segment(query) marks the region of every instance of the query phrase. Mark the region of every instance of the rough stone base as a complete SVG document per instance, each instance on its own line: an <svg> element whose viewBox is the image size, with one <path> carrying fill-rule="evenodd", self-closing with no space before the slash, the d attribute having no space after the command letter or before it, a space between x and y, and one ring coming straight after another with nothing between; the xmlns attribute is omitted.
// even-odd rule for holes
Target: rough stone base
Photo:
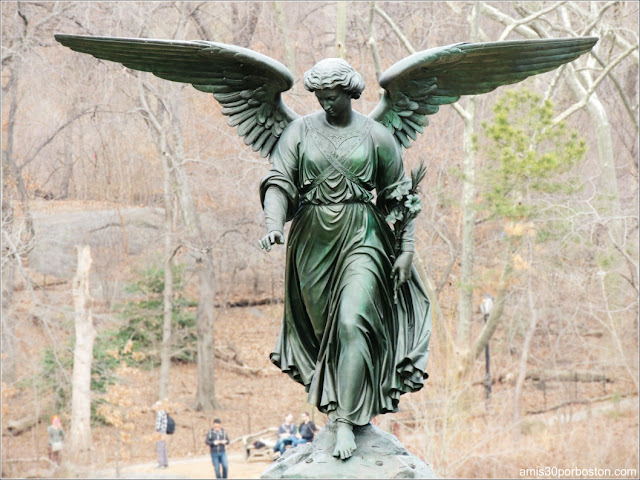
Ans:
<svg viewBox="0 0 640 480"><path fill-rule="evenodd" d="M263 473L261 478L373 478L406 478L435 479L439 478L430 466L412 454L400 443L396 437L370 424L362 427L355 427L354 432L357 449L352 457L343 461L332 456L335 441L336 429L336 422L331 422L318 432L313 442L309 444L303 444L288 450Z"/></svg>

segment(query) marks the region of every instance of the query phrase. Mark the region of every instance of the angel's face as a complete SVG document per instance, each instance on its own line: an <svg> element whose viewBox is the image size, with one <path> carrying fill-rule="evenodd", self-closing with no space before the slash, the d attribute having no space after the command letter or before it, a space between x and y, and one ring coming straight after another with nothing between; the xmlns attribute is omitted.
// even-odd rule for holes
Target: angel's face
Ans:
<svg viewBox="0 0 640 480"><path fill-rule="evenodd" d="M316 90L315 93L317 99L323 109L329 118L338 118L340 117L351 108L351 96L341 88L327 88L329 89Z"/></svg>

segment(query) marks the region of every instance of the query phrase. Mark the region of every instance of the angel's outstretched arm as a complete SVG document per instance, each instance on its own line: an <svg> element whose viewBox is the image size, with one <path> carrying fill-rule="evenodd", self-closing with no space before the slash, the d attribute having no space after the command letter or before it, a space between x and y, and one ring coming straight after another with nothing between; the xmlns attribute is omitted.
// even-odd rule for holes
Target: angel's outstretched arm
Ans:
<svg viewBox="0 0 640 480"><path fill-rule="evenodd" d="M270 246L276 243L284 243L284 224L292 218L298 208L299 198L299 191L297 183L299 162L298 151L301 135L301 122L294 122L283 134L271 157L273 164L270 171L262 180L260 186L261 199L265 216L267 233L258 243L269 252Z"/></svg>
<svg viewBox="0 0 640 480"><path fill-rule="evenodd" d="M76 51L93 55L97 58L121 63L128 68L151 72L158 77L177 82L190 83L198 90L211 93L222 106L222 113L229 117L228 124L237 128L238 134L244 138L245 144L250 145L264 157L269 155L285 127L298 116L284 104L280 94L293 86L293 77L285 66L269 57L248 49L219 43L203 41L177 41L67 35L58 34L54 37L62 44Z"/></svg>
<svg viewBox="0 0 640 480"><path fill-rule="evenodd" d="M269 251L273 244L284 244L284 226L286 219L286 215L288 204L288 200L285 193L279 187L271 186L265 193L263 201L263 208L265 215L265 221L267 230L267 234L259 240L260 247Z"/></svg>

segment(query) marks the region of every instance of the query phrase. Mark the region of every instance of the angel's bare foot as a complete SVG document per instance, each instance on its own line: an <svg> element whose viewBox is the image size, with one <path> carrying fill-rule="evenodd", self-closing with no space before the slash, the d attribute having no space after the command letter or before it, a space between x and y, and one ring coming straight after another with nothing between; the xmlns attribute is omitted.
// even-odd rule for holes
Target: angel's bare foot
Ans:
<svg viewBox="0 0 640 480"><path fill-rule="evenodd" d="M356 449L355 438L352 425L344 422L337 422L336 441L333 456L340 459L345 460L351 457L353 453Z"/></svg>

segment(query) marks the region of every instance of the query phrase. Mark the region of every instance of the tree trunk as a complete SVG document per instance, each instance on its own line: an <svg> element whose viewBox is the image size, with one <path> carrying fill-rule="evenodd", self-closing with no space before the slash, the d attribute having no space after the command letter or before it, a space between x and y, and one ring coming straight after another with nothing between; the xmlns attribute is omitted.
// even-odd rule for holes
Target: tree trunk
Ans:
<svg viewBox="0 0 640 480"><path fill-rule="evenodd" d="M7 86L3 89L3 93L13 90L13 94L9 105L9 113L6 125L6 146L2 156L4 174L8 174L14 181L26 227L22 240L27 244L35 235L35 231L33 225L33 221L30 210L28 192L22 174L21 169L18 165L14 156L13 147L16 118L18 107L18 92L19 62L11 69Z"/></svg>
<svg viewBox="0 0 640 480"><path fill-rule="evenodd" d="M368 44L369 44L375 71L376 77L378 80L383 72L377 43L375 25L374 26L375 10L375 3L371 2L369 10L369 18L368 22L369 30L369 35ZM382 89L378 87L378 97L381 98Z"/></svg>
<svg viewBox="0 0 640 480"><path fill-rule="evenodd" d="M346 28L346 12L347 2L338 2L336 6L337 10L336 15L337 18L336 23L336 50L338 58L346 59L347 53L345 44Z"/></svg>
<svg viewBox="0 0 640 480"><path fill-rule="evenodd" d="M231 4L234 29L234 36L233 38L234 44L243 47L248 48L251 43L262 7L261 2L253 3L246 2L245 6L249 9L246 20L243 23L240 19L237 4L233 3Z"/></svg>
<svg viewBox="0 0 640 480"><path fill-rule="evenodd" d="M527 372L527 362L532 340L537 326L538 318L535 302L533 296L533 272L529 272L528 277L528 289L529 321L522 349L521 357L519 363L519 370L514 390L513 405L513 430L515 439L519 439L520 431L520 403L522 391ZM531 238L528 239L529 247L529 265L533 265L533 247Z"/></svg>
<svg viewBox="0 0 640 480"><path fill-rule="evenodd" d="M73 126L71 123L65 132L64 147L64 165L62 175L60 190L60 199L67 199L69 196L69 192L73 170L73 158L72 154L73 136Z"/></svg>
<svg viewBox="0 0 640 480"><path fill-rule="evenodd" d="M463 159L462 224L462 241L459 302L458 309L458 326L456 344L462 354L459 358L464 359L470 346L471 338L471 327L473 316L473 276L475 213L474 205L476 196L475 175L475 153L473 147L473 137L475 130L475 115L477 98L473 96L468 99L466 111L464 112ZM469 20L471 25L471 41L477 41L479 28L478 7L477 2L473 7L471 16Z"/></svg>
<svg viewBox="0 0 640 480"><path fill-rule="evenodd" d="M461 377L465 378L470 372L474 362L479 355L484 351L497 327L503 312L504 308L505 299L508 292L509 285L513 271L513 259L514 251L510 241L507 241L506 249L505 253L507 258L499 281L493 308L489 317L480 334L474 342L461 371Z"/></svg>
<svg viewBox="0 0 640 480"><path fill-rule="evenodd" d="M75 315L75 340L72 385L72 404L70 441L72 454L77 454L83 451L88 451L91 446L91 429L90 425L91 411L91 369L93 358L93 345L96 333L92 321L90 308L89 275L92 260L89 246L76 246L78 257L78 265L76 274L73 280L73 296Z"/></svg>
<svg viewBox="0 0 640 480"><path fill-rule="evenodd" d="M276 16L277 24L281 34L283 44L285 49L286 65L295 77L296 75L296 61L295 52L289 34L289 27L287 22L286 15L279 1L274 1L273 5ZM296 85L294 84L293 88L295 89Z"/></svg>
<svg viewBox="0 0 640 480"><path fill-rule="evenodd" d="M179 109L170 96L159 103L159 112L153 112L146 100L145 89L152 91L140 80L140 102L144 116L157 147L170 172L173 191L179 204L189 243L195 254L200 289L196 322L198 339L198 383L195 406L199 410L211 411L218 407L215 397L214 352L213 332L214 328L215 280L210 245L201 228L198 214L185 170L180 163L184 157ZM171 143L167 138L166 131L170 131ZM165 122L167 117L171 118L170 123ZM171 107L171 113L165 109ZM203 26L203 32L208 31Z"/></svg>
<svg viewBox="0 0 640 480"><path fill-rule="evenodd" d="M198 358L198 379L196 401L196 410L211 411L218 407L215 395L215 375L214 366L215 362L214 327L215 313L214 309L215 297L215 283L213 259L209 248L205 253L197 258L196 265L199 281L199 299L197 311L197 330L198 342L197 346Z"/></svg>
<svg viewBox="0 0 640 480"><path fill-rule="evenodd" d="M164 253L164 278L163 301L163 321L161 354L161 358L158 399L162 401L168 397L169 383L169 375L171 359L172 335L173 303L173 218L171 178L171 167L169 159L163 159L164 186L165 226Z"/></svg>
<svg viewBox="0 0 640 480"><path fill-rule="evenodd" d="M209 240L205 236L203 232L193 196L185 170L174 162L171 171L173 175L173 180L189 242L193 246L196 259L196 272L198 276L199 296L196 320L198 341L197 349L198 353L198 382L195 407L197 410L212 411L219 406L215 398L214 343L215 295L215 281L213 261ZM171 127L176 159L184 158L184 150L181 132L181 126L178 115L173 115Z"/></svg>
<svg viewBox="0 0 640 480"><path fill-rule="evenodd" d="M7 304L11 304L12 296L5 295L11 287L5 290L5 283L9 283L14 280L6 278L14 274L8 271L13 269L13 265L9 265L3 270L2 313L1 317L2 333L1 337L2 359L2 382L10 384L16 380L16 345L17 343L14 330L15 318L12 313L5 308L5 298L7 298Z"/></svg>
<svg viewBox="0 0 640 480"><path fill-rule="evenodd" d="M15 382L16 372L16 350L17 340L15 336L14 328L16 320L11 310L11 306L13 302L15 290L15 276L17 257L18 253L14 251L12 252L3 252L3 261L1 291L1 305L2 309L1 322L2 328L1 343L2 361L1 365L2 379L4 382L9 384ZM3 196L2 201L2 243L6 249L7 243L5 236L10 236L14 227L14 222L13 209L11 201L7 196ZM5 178L3 178L3 189L6 193L5 186Z"/></svg>
<svg viewBox="0 0 640 480"><path fill-rule="evenodd" d="M476 215L474 206L476 194L475 177L475 156L472 139L474 132L475 109L477 101L475 97L470 97L466 109L465 124L463 140L463 181L462 204L462 230L460 278L458 313L458 324L456 344L463 353L469 350L471 339L471 327L473 316L473 276L475 219Z"/></svg>
<svg viewBox="0 0 640 480"><path fill-rule="evenodd" d="M586 107L592 126L593 135L597 143L598 156L600 161L600 174L596 177L599 183L598 189L605 197L605 206L602 210L608 212L620 212L619 191L616 173L615 154L611 129L608 115L597 94L593 93L589 97ZM574 75L567 75L567 82L577 100L583 98L586 92ZM614 220L612 229L616 241L621 243L625 240L620 237L622 230L619 220Z"/></svg>

